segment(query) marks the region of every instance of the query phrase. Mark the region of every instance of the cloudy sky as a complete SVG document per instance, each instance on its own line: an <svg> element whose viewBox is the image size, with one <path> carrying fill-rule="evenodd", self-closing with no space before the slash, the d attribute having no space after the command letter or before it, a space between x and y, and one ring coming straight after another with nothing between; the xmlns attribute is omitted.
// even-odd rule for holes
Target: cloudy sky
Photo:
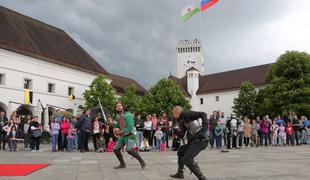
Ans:
<svg viewBox="0 0 310 180"><path fill-rule="evenodd" d="M176 56L175 47L178 40L199 38L203 40L205 51L205 69L207 74L274 62L278 56L287 50L297 50L310 52L310 0L304 0L221 0L214 6L201 14L201 29L199 14L185 23L180 22L181 9L195 2L195 0L74 0L1 0L0 4L14 10L65 30L69 34L84 48L105 68L110 72L127 76L135 79L147 88L154 84L159 79L176 73Z"/></svg>

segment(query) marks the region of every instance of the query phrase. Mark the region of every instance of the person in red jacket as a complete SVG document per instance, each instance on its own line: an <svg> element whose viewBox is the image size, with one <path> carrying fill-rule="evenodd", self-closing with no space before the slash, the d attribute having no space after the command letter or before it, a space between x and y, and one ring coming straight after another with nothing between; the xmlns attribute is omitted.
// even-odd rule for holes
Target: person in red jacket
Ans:
<svg viewBox="0 0 310 180"><path fill-rule="evenodd" d="M68 149L67 148L67 140L68 130L70 127L70 123L66 117L63 117L62 121L60 125L61 129L61 134L62 142L61 146L62 145L61 149L63 152L65 148L67 152Z"/></svg>
<svg viewBox="0 0 310 180"><path fill-rule="evenodd" d="M293 127L289 121L287 124L286 131L287 138L287 142L288 146L290 142L293 147L294 145L294 131Z"/></svg>

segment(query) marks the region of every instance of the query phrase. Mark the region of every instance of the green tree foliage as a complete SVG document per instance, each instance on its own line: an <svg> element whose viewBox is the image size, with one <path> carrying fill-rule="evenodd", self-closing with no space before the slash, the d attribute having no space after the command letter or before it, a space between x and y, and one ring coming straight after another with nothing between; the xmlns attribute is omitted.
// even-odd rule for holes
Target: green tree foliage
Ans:
<svg viewBox="0 0 310 180"><path fill-rule="evenodd" d="M287 51L286 53L280 56L277 60L275 64L271 65L271 67L266 78L267 82L269 83L267 87L265 100L262 105L268 107L272 106L273 113L278 114L288 115L290 111L294 111L301 115L301 114L306 115L309 117L310 113L310 55L304 52L292 51Z"/></svg>
<svg viewBox="0 0 310 180"><path fill-rule="evenodd" d="M125 89L124 93L119 100L126 106L129 111L137 113L141 113L142 109L142 97L137 95L136 94L136 86L134 85L130 85Z"/></svg>
<svg viewBox="0 0 310 180"><path fill-rule="evenodd" d="M242 115L246 115L251 118L254 118L257 103L256 102L257 91L255 90L255 86L250 83L252 82L246 81L245 81L241 84L239 93L237 98L234 99L234 104L233 108L235 113L239 116Z"/></svg>
<svg viewBox="0 0 310 180"><path fill-rule="evenodd" d="M85 105L86 105L87 108L99 107L98 96L100 100L103 107L106 107L112 111L115 103L115 99L113 90L112 86L105 81L105 77L102 75L98 75L98 77L94 79L89 87L89 90L86 90L83 94L84 97L86 101Z"/></svg>
<svg viewBox="0 0 310 180"><path fill-rule="evenodd" d="M191 107L189 103L189 100L186 99L179 86L173 81L169 79L164 78L160 80L159 80L156 85L155 85L150 89L148 93L143 99L143 103L145 107L144 111L147 113L155 113L159 114L163 112L165 112L170 116L171 116L171 112L173 107L177 105L183 107L185 111L190 109Z"/></svg>

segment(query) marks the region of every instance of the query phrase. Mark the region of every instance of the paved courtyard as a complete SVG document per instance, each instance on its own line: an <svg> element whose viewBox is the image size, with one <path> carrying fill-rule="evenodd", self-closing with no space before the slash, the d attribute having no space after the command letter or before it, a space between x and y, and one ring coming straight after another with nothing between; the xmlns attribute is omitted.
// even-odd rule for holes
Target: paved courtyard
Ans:
<svg viewBox="0 0 310 180"><path fill-rule="evenodd" d="M48 146L44 144L42 153L22 152L6 152L0 151L0 163L48 163L51 165L25 177L0 177L0 179L11 180L35 180L39 179L54 180L58 180L62 179L69 180L73 179L84 180L169 180L169 174L175 172L177 167L176 163L177 161L176 152L166 151L168 152L149 152L141 153L147 164L146 169L142 171L137 161L133 160L126 153L124 156L127 163L127 169L115 170L112 167L118 164L118 163L113 153L96 153L90 152L82 154L77 152L70 153L62 152L52 153L48 150ZM285 180L306 179L310 179L310 146L303 146L301 147L274 147L254 148L238 150L233 150L228 153L222 153L216 150L205 150L199 155L197 159L203 171L210 180L249 180L253 179L270 180ZM192 180L196 178L186 170L185 173L185 179Z"/></svg>

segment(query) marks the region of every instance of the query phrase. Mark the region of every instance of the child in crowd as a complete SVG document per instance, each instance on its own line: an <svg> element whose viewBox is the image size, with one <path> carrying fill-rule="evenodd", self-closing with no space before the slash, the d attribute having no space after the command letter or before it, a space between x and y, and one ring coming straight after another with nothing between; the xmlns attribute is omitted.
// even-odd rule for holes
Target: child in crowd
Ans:
<svg viewBox="0 0 310 180"><path fill-rule="evenodd" d="M283 124L284 123L280 123L279 132L278 136L279 134L279 145L283 146L284 144L285 146L286 140L286 135L285 128Z"/></svg>
<svg viewBox="0 0 310 180"><path fill-rule="evenodd" d="M174 135L172 147L172 151L178 151L179 148L181 143L181 139L178 137L180 136Z"/></svg>
<svg viewBox="0 0 310 180"><path fill-rule="evenodd" d="M71 123L69 130L68 128L68 132L67 139L68 139L67 150L69 152L73 152L74 146L75 137L76 133L77 133L75 128L74 128L72 124Z"/></svg>
<svg viewBox="0 0 310 180"><path fill-rule="evenodd" d="M97 143L98 147L96 148L98 148L96 152L101 153L105 151L106 151L106 146L107 148L104 136L101 134L99 138ZM112 150L113 152L113 149Z"/></svg>
<svg viewBox="0 0 310 180"><path fill-rule="evenodd" d="M271 127L271 133L272 145L275 146L277 145L278 134L279 128L277 124L276 125L276 120L273 120L273 123Z"/></svg>
<svg viewBox="0 0 310 180"><path fill-rule="evenodd" d="M12 151L16 151L17 146L17 142L16 138L17 134L16 127L14 126L12 126L11 131L9 133L9 146L10 152Z"/></svg>
<svg viewBox="0 0 310 180"><path fill-rule="evenodd" d="M250 147L250 141L252 129L252 125L250 123L250 119L246 119L244 127L244 131L245 145L246 146Z"/></svg>
<svg viewBox="0 0 310 180"><path fill-rule="evenodd" d="M157 127L157 129L154 135L154 136L156 139L156 148L159 152L161 149L161 144L163 136L163 132L161 131L161 127Z"/></svg>
<svg viewBox="0 0 310 180"><path fill-rule="evenodd" d="M58 121L58 120L57 116L55 119L54 117L54 122L51 123L51 128L52 144L52 152L56 152L56 146L58 143L58 139L60 127L60 125Z"/></svg>
<svg viewBox="0 0 310 180"><path fill-rule="evenodd" d="M222 138L224 130L224 128L218 120L217 125L215 129L216 141L216 145L217 149L221 149L222 145Z"/></svg>
<svg viewBox="0 0 310 180"><path fill-rule="evenodd" d="M252 123L252 130L251 134L252 138L252 145L257 147L259 146L258 139L258 131L260 130L260 126L257 122L256 124L256 120L253 120Z"/></svg>
<svg viewBox="0 0 310 180"><path fill-rule="evenodd" d="M113 149L116 144L115 140L114 142L112 136L110 139L109 137L109 140L107 148L107 152L113 152Z"/></svg>
<svg viewBox="0 0 310 180"><path fill-rule="evenodd" d="M140 151L150 151L149 143L147 138L144 138L142 142L141 143L140 147Z"/></svg>
<svg viewBox="0 0 310 180"><path fill-rule="evenodd" d="M288 122L287 125L286 129L287 141L288 146L289 144L290 142L293 147L294 145L294 131L292 126L290 122Z"/></svg>

